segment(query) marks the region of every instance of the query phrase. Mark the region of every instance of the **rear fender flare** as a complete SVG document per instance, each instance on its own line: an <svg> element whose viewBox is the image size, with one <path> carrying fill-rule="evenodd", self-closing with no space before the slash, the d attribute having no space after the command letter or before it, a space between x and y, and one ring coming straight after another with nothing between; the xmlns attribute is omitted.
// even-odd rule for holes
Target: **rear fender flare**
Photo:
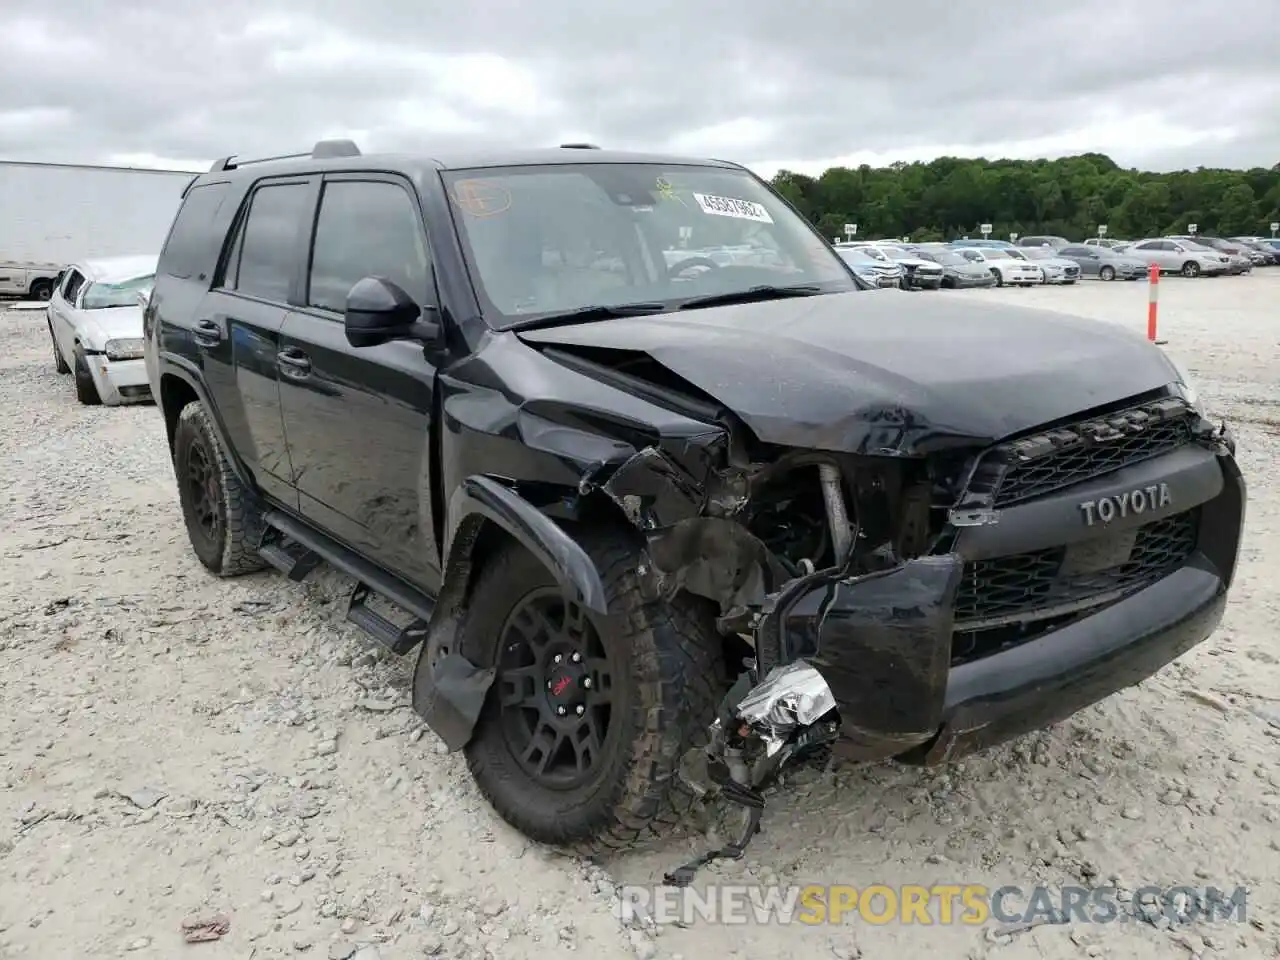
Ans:
<svg viewBox="0 0 1280 960"><path fill-rule="evenodd" d="M207 412L225 456L237 478L246 489L256 491L257 487L251 472L240 459L235 449L229 442L227 432L216 406L211 402L199 368L189 361L170 353L161 353L157 360L159 387L167 376L177 378L190 388ZM163 388L154 398L167 422L169 415L163 405ZM172 437L168 437L171 445Z"/></svg>

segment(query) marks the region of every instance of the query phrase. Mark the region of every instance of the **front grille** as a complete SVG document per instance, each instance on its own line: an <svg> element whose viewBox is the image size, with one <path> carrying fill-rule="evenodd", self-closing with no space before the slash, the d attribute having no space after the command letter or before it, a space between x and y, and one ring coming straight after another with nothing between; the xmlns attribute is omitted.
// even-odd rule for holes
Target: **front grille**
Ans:
<svg viewBox="0 0 1280 960"><path fill-rule="evenodd" d="M1087 541L967 564L957 598L955 612L956 630L976 630L1039 617L1051 617L1075 608L1103 603L1153 583L1183 565L1197 546L1198 510L1190 510L1125 531L1111 532Z"/></svg>
<svg viewBox="0 0 1280 960"><path fill-rule="evenodd" d="M1168 453L1191 442L1194 413L1182 400L1171 398L1080 422L1003 445L992 452L994 456L1009 459L1011 463L995 495L995 507L1002 507L1050 493Z"/></svg>

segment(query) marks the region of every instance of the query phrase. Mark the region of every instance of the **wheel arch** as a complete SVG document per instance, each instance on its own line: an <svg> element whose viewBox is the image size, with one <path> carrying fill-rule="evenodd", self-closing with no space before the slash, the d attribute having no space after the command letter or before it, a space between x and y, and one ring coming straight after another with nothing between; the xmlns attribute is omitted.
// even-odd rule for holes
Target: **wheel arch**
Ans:
<svg viewBox="0 0 1280 960"><path fill-rule="evenodd" d="M209 395L198 370L184 360L168 355L159 357L159 392L155 398L165 421L168 446L172 455L177 422L182 409L192 402L200 402L208 413L218 440L237 479L249 489L257 490L252 472L243 463L230 443L216 406L210 402Z"/></svg>
<svg viewBox="0 0 1280 960"><path fill-rule="evenodd" d="M517 543L535 556L555 577L568 594L592 611L607 616L608 608L603 579L593 560L571 535L573 522L616 523L620 531L636 532L616 506L604 497L586 497L574 519L554 519L500 480L484 475L470 475L460 484L447 504L448 517L443 580L425 642L419 651L413 679L413 707L451 750L461 749L468 742L492 677L484 667L467 663L458 652L458 634L478 576L490 558L509 543ZM449 677L444 683L436 683L438 664L450 663L439 675Z"/></svg>

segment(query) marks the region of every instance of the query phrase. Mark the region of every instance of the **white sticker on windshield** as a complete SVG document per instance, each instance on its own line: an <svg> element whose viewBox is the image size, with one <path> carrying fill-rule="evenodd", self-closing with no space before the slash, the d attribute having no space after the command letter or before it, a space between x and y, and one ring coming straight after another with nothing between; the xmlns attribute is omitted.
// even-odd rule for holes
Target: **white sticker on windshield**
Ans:
<svg viewBox="0 0 1280 960"><path fill-rule="evenodd" d="M705 214L744 219L766 223L773 223L772 217L760 203L731 198L695 193L692 195Z"/></svg>

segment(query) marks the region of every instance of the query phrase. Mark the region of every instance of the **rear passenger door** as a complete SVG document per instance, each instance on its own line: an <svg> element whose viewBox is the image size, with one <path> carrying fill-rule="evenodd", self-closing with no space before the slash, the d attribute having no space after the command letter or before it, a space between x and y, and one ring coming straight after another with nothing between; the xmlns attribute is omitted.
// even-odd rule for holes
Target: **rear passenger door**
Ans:
<svg viewBox="0 0 1280 960"><path fill-rule="evenodd" d="M197 313L191 335L201 355L205 380L229 436L265 494L295 509L297 502L281 416L277 359L281 329L302 275L306 240L319 177L265 179L254 186L239 212L231 245L210 290Z"/></svg>
<svg viewBox="0 0 1280 960"><path fill-rule="evenodd" d="M433 521L431 460L435 371L421 343L403 341L356 349L347 342L343 321L347 294L355 283L368 276L386 277L399 285L419 304L438 303L420 207L413 186L397 175L337 174L324 177L303 300L286 318L280 343L281 404L302 515L368 558L430 593L439 588L440 566Z"/></svg>

